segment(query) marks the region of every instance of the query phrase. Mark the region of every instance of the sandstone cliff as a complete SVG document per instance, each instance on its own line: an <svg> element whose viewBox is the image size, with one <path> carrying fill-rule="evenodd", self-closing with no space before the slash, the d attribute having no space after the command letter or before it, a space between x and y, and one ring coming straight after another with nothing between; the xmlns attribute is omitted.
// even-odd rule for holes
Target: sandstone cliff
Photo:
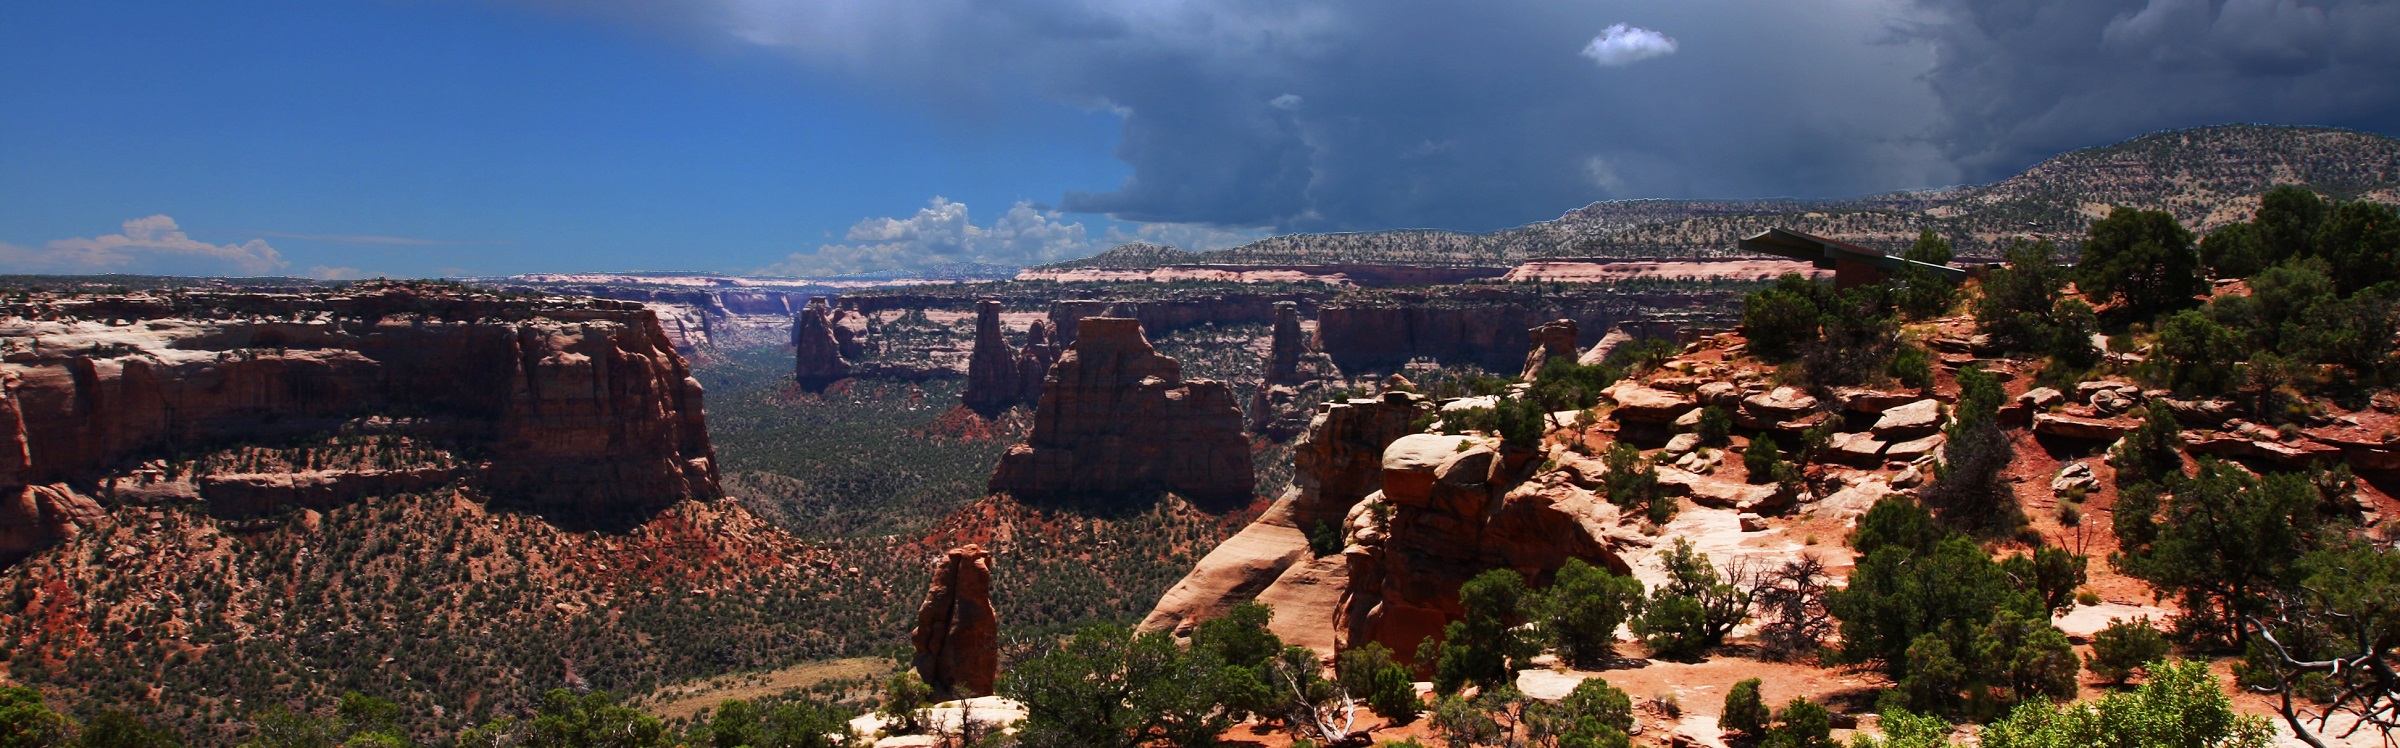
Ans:
<svg viewBox="0 0 2400 748"><path fill-rule="evenodd" d="M496 499L574 522L611 523L642 516L680 500L720 494L702 411L701 391L649 312L629 302L561 298L513 299L428 286L378 283L350 291L286 294L210 291L72 299L40 298L0 308L0 494L0 556L19 554L58 535L59 518L77 515L96 477L150 460L246 443L303 441L370 424L385 440L406 438L481 456L457 473L478 477ZM194 476L174 476L152 492L212 502L212 514L251 514L278 506L273 480L218 480L222 493ZM351 478L319 476L298 483L317 487ZM27 518L51 530L25 532Z"/></svg>
<svg viewBox="0 0 2400 748"><path fill-rule="evenodd" d="M1196 501L1241 504L1251 499L1253 479L1242 415L1228 386L1218 381L1182 379L1180 363L1156 352L1146 340L1139 320L1100 317L1080 320L1081 334L1045 376L1031 436L1004 455L990 481L990 490L1033 501L1106 498L1147 491L1170 491Z"/></svg>
<svg viewBox="0 0 2400 748"><path fill-rule="evenodd" d="M1361 398L1321 405L1295 449L1294 482L1266 513L1212 551L1164 595L1141 625L1146 630L1172 630L1185 634L1198 622L1222 615L1233 606L1259 598L1275 604L1275 629L1289 640L1329 649L1333 610L1342 590L1338 575L1345 571L1340 555L1313 557L1307 534L1312 531L1337 533L1352 505L1382 486L1382 454L1389 444L1409 433L1412 420L1432 407L1424 398L1409 392L1387 392L1377 398Z"/></svg>
<svg viewBox="0 0 2400 748"><path fill-rule="evenodd" d="M1732 324L1738 315L1738 295L1732 291L1708 288L1682 291L1632 291L1601 287L1558 293L1506 287L1471 287L1433 292L1366 292L1328 302L1318 312L1317 340L1325 353L1346 372L1391 372L1416 357L1432 358L1447 366L1475 365L1499 375L1520 371L1527 353L1522 332L1561 319L1573 319L1580 329L1606 330L1627 322L1643 322L1645 327L1689 328Z"/></svg>
<svg viewBox="0 0 2400 748"><path fill-rule="evenodd" d="M1621 575L1632 570L1619 553L1627 544L1616 507L1557 471L1520 483L1538 454L1500 452L1491 440L1418 433L1395 441L1381 456L1383 488L1352 507L1348 515L1347 584L1332 627L1340 649L1377 641L1401 654L1413 653L1422 639L1439 636L1444 625L1461 615L1457 591L1470 578L1488 569L1509 567L1540 587L1568 558L1578 558Z"/></svg>
<svg viewBox="0 0 2400 748"><path fill-rule="evenodd" d="M1304 345L1298 314L1298 305L1294 302L1275 302L1275 317L1271 332L1270 353L1265 381L1270 385L1292 385L1300 382L1299 364Z"/></svg>
<svg viewBox="0 0 2400 748"><path fill-rule="evenodd" d="M997 618L990 598L991 576L988 552L977 544L950 549L936 567L911 637L914 648L912 667L940 698L961 698L993 694L998 664Z"/></svg>

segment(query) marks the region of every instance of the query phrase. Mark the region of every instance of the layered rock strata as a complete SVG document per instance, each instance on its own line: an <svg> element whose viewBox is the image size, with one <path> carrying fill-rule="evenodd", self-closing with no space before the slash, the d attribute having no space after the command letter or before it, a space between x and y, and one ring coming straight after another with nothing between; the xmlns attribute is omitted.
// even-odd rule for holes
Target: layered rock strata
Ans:
<svg viewBox="0 0 2400 748"><path fill-rule="evenodd" d="M1172 492L1196 501L1240 504L1251 499L1253 479L1242 415L1230 390L1223 382L1182 379L1180 363L1153 350L1136 319L1098 317L1080 320L1081 334L1045 375L1029 440L1004 454L989 484L990 490L1033 501L1111 498L1152 491Z"/></svg>
<svg viewBox="0 0 2400 748"><path fill-rule="evenodd" d="M991 601L990 554L979 545L969 545L949 550L936 567L911 635L915 653L911 668L942 698L963 698L993 694L998 664L997 616Z"/></svg>
<svg viewBox="0 0 2400 748"><path fill-rule="evenodd" d="M795 352L795 379L805 388L820 389L851 374L852 364L843 354L843 347L832 320L831 309L822 296L810 299L801 313L794 319L792 340Z"/></svg>
<svg viewBox="0 0 2400 748"><path fill-rule="evenodd" d="M402 284L376 284L350 291L295 294L211 291L72 299L40 298L0 309L0 485L0 558L46 543L86 508L75 487L148 460L261 441L316 439L363 420L381 423L385 433L459 447L483 457L458 471L479 478L495 499L573 520L599 522L644 515L680 500L720 494L697 384L649 311L634 303L557 297L517 299ZM271 477L189 489L215 513L266 511L284 503ZM318 476L299 483L316 488L352 478Z"/></svg>

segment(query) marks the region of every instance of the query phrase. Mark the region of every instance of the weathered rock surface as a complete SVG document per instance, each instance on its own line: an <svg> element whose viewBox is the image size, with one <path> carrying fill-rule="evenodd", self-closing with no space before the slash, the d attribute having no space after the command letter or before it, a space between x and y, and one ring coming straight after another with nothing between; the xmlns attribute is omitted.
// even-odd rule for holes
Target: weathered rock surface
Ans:
<svg viewBox="0 0 2400 748"><path fill-rule="evenodd" d="M1338 529L1354 504L1383 486L1382 457L1388 445L1408 433L1411 422L1429 407L1422 397L1409 392L1389 391L1377 398L1323 404L1295 448L1294 483L1262 516L1211 551L1188 574L1169 589L1140 625L1145 630L1171 630L1184 633L1201 621L1220 616L1235 605L1255 599L1278 599L1276 619L1300 630L1330 631L1332 610L1343 582L1329 577L1347 573L1335 556L1326 557L1334 567L1302 573L1296 569L1312 559L1306 533L1323 523ZM1301 585L1330 585L1332 589L1278 589ZM1319 609L1297 606L1308 599L1324 603Z"/></svg>
<svg viewBox="0 0 2400 748"><path fill-rule="evenodd" d="M1275 318L1271 328L1270 353L1265 381L1271 385L1291 385L1300 382L1299 363L1305 346L1296 302L1280 301L1274 304Z"/></svg>
<svg viewBox="0 0 2400 748"><path fill-rule="evenodd" d="M998 665L998 644L996 614L991 601L990 553L976 544L949 550L936 567L911 635L915 652L911 667L941 697L990 695L993 691Z"/></svg>
<svg viewBox="0 0 2400 748"><path fill-rule="evenodd" d="M149 295L35 301L10 305L0 329L0 478L0 505L37 518L75 515L74 502L55 495L20 498L29 487L96 477L149 460L234 442L330 434L347 422L387 415L388 432L481 451L484 460L464 467L498 500L575 521L610 522L642 516L680 500L720 495L703 414L701 390L649 311L630 302L552 297L517 299L400 284L364 284L346 292L295 294L191 290ZM339 478L265 476L250 480L223 479L189 489L199 499L263 512ZM278 482L303 490L275 494Z"/></svg>
<svg viewBox="0 0 2400 748"><path fill-rule="evenodd" d="M1579 356L1578 326L1574 319L1557 319L1528 329L1530 344L1520 377L1530 382L1542 366L1551 358L1562 357L1574 360Z"/></svg>
<svg viewBox="0 0 2400 748"><path fill-rule="evenodd" d="M1080 498L1108 498L1148 491L1170 491L1200 502L1243 503L1251 498L1253 478L1242 413L1225 383L1206 380L1183 381L1180 363L1153 350L1136 319L1087 318L1080 321L1080 335L1046 375L1030 438L1004 455L990 481L990 490L1034 501Z"/></svg>
<svg viewBox="0 0 2400 748"><path fill-rule="evenodd" d="M2075 439L2112 441L2123 436L2137 425L2126 418L2104 419L2083 417L2061 413L2034 413L2031 420L2033 430L2039 434Z"/></svg>
<svg viewBox="0 0 2400 748"><path fill-rule="evenodd" d="M1698 407L1691 396L1628 382L1622 382L1603 391L1602 395L1617 404L1612 416L1621 421L1630 423L1669 424L1685 412Z"/></svg>
<svg viewBox="0 0 2400 748"><path fill-rule="evenodd" d="M794 321L792 341L795 349L795 378L802 386L812 389L821 389L832 382L850 376L852 364L842 356L842 346L834 331L830 308L823 297L812 297Z"/></svg>
<svg viewBox="0 0 2400 748"><path fill-rule="evenodd" d="M1927 436L1939 431L1943 420L1941 404L1934 399L1925 399L1885 410L1871 429L1877 438L1889 441L1909 440Z"/></svg>
<svg viewBox="0 0 2400 748"><path fill-rule="evenodd" d="M1797 388L1791 387L1777 387L1771 390L1742 399L1740 408L1741 414L1755 420L1773 423L1799 418L1814 412L1820 404L1816 398Z"/></svg>
<svg viewBox="0 0 2400 748"><path fill-rule="evenodd" d="M978 302L975 338L969 360L967 386L961 401L970 408L988 416L1015 405L1030 405L1038 403L1043 379L1064 349L1055 339L1055 325L1046 319L1036 319L1028 330L1025 347L1021 350L1009 345L1000 317L1002 302L987 299Z"/></svg>
<svg viewBox="0 0 2400 748"><path fill-rule="evenodd" d="M1475 575L1493 568L1513 568L1540 587L1569 558L1579 558L1621 574L1631 570L1618 553L1623 544L1616 507L1571 481L1566 470L1548 473L1518 485L1515 480L1534 456L1504 456L1483 441L1471 440L1460 450L1462 437L1418 434L1397 439L1383 454L1383 489L1360 502L1349 512L1348 583L1334 626L1341 648L1376 641L1406 656L1427 636L1438 637L1444 624L1462 613L1457 604L1457 589Z"/></svg>

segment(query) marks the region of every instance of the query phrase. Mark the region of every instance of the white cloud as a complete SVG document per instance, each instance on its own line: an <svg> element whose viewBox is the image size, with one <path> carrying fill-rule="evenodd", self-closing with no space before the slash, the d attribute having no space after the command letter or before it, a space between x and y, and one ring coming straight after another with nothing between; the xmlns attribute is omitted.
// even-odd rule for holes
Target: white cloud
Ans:
<svg viewBox="0 0 2400 748"><path fill-rule="evenodd" d="M1620 66L1675 53L1679 46L1677 41L1658 32L1617 22L1598 35L1580 53L1603 66Z"/></svg>
<svg viewBox="0 0 2400 748"><path fill-rule="evenodd" d="M367 276L365 272L357 268L351 267L333 267L322 265L318 265L308 268L307 277L314 279L339 281L363 279Z"/></svg>
<svg viewBox="0 0 2400 748"><path fill-rule="evenodd" d="M967 205L936 196L929 205L907 218L867 218L853 225L845 235L845 244L824 244L812 252L794 253L769 271L785 275L814 276L926 268L935 265L966 262L1020 266L1085 256L1093 251L1083 224L1061 222L1056 212L1045 212L1022 200L986 228L973 225Z"/></svg>
<svg viewBox="0 0 2400 748"><path fill-rule="evenodd" d="M44 273L131 273L177 275L264 275L281 271L290 265L279 252L259 238L238 244L215 245L191 239L169 216L155 215L124 221L120 234L50 241L38 249L0 243L0 267L15 272Z"/></svg>
<svg viewBox="0 0 2400 748"><path fill-rule="evenodd" d="M1304 100L1301 96L1290 93L1285 93L1270 100L1269 104L1275 108L1288 111L1297 110L1302 104Z"/></svg>

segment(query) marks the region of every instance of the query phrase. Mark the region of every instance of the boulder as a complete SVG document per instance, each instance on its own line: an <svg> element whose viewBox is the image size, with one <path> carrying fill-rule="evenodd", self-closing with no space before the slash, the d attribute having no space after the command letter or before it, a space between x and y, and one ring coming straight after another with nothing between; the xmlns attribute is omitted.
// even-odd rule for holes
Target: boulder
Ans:
<svg viewBox="0 0 2400 748"><path fill-rule="evenodd" d="M1853 387L1844 387L1833 390L1833 397L1840 408L1846 411L1865 414L1880 414L1892 408L1919 400L1921 395L1902 392L1895 392Z"/></svg>
<svg viewBox="0 0 2400 748"><path fill-rule="evenodd" d="M1773 484L1753 485L1705 477L1674 468L1658 469L1660 483L1672 494L1689 497L1695 504L1714 508L1750 510L1760 506L1775 505L1779 487Z"/></svg>
<svg viewBox="0 0 2400 748"><path fill-rule="evenodd" d="M1674 463L1675 468L1699 475L1706 475L1712 473L1722 461L1724 453L1720 450L1708 449L1699 449L1684 455Z"/></svg>
<svg viewBox="0 0 2400 748"><path fill-rule="evenodd" d="M2032 429L2038 434L2082 440L2111 441L2121 438L2137 425L2128 419L2099 419L2059 413L2035 413L2032 418Z"/></svg>
<svg viewBox="0 0 2400 748"><path fill-rule="evenodd" d="M2340 448L2344 459L2356 470L2372 470L2376 471L2400 469L2400 436L2390 431L2378 431L2356 426L2342 425L2307 429L2302 432L2310 438Z"/></svg>
<svg viewBox="0 0 2400 748"><path fill-rule="evenodd" d="M1946 434L1936 433L1931 435L1912 440L1892 444L1884 450L1884 458L1899 461L1912 461L1933 453L1946 443Z"/></svg>
<svg viewBox="0 0 2400 748"><path fill-rule="evenodd" d="M1612 386L1601 393L1617 404L1612 416L1623 423L1671 424L1678 416L1696 407L1693 397L1628 382Z"/></svg>
<svg viewBox="0 0 2400 748"><path fill-rule="evenodd" d="M1886 410L1870 429L1877 438L1887 440L1913 439L1929 435L1939 431L1943 421L1942 407L1939 401L1931 399L1924 399Z"/></svg>
<svg viewBox="0 0 2400 748"><path fill-rule="evenodd" d="M2078 491L2085 495L2093 494L2103 488L2092 467L2087 462L2076 461L2061 467L2049 484L2053 494L2063 495Z"/></svg>
<svg viewBox="0 0 2400 748"><path fill-rule="evenodd" d="M2018 396L2015 401L2026 403L2036 410L2047 410L2066 403L2066 396L2058 390L2050 387L2035 387Z"/></svg>
<svg viewBox="0 0 2400 748"><path fill-rule="evenodd" d="M2107 389L2094 392L2091 396L2091 404L2098 414L2112 416L2128 412L2134 408L2138 403L2134 396L2129 396L2115 389Z"/></svg>
<svg viewBox="0 0 2400 748"><path fill-rule="evenodd" d="M1694 391L1698 404L1704 406L1711 406L1731 410L1739 406L1742 394L1740 387L1733 383L1722 381L1712 381L1698 386Z"/></svg>
<svg viewBox="0 0 2400 748"><path fill-rule="evenodd" d="M998 666L998 643L996 615L991 602L989 552L976 544L950 549L936 567L911 637L915 652L911 666L938 696L982 696L992 694Z"/></svg>
<svg viewBox="0 0 2400 748"><path fill-rule="evenodd" d="M2218 398L2206 400L2189 400L2166 397L2151 398L2165 405L2181 425L2212 429L2222 427L2239 412L2236 404L2229 400Z"/></svg>
<svg viewBox="0 0 2400 748"><path fill-rule="evenodd" d="M1778 422L1793 420L1815 412L1818 406L1818 399L1799 389L1792 387L1778 387L1770 391L1742 399L1740 407L1744 413L1759 421Z"/></svg>
<svg viewBox="0 0 2400 748"><path fill-rule="evenodd" d="M1758 532L1766 530L1768 526L1764 517L1755 513L1745 512L1738 514L1737 519L1740 529L1744 532Z"/></svg>
<svg viewBox="0 0 2400 748"><path fill-rule="evenodd" d="M1879 460L1889 444L1875 438L1872 434L1861 432L1836 434L1827 445L1832 453L1846 460L1858 461Z"/></svg>
<svg viewBox="0 0 2400 748"><path fill-rule="evenodd" d="M1691 452L1701 444L1699 435L1692 433L1681 433L1671 438L1661 451L1665 454L1671 456L1680 456Z"/></svg>

